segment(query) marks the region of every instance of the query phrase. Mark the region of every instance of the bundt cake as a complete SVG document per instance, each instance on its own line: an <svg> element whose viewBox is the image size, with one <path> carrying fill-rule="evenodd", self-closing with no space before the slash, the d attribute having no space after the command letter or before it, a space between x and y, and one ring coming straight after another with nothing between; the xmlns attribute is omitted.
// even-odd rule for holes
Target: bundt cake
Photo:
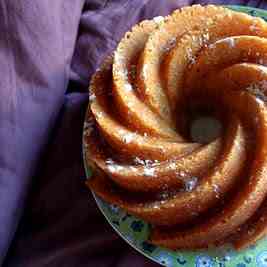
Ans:
<svg viewBox="0 0 267 267"><path fill-rule="evenodd" d="M191 249L223 244L230 241L237 249L246 247L265 235L267 227L267 108L265 103L267 86L267 23L260 19L219 6L210 5L204 6L195 5L174 11L171 15L143 21L127 32L112 55L106 59L91 80L89 104L86 120L87 131L84 137L86 162L92 170L93 176L85 184L105 201L117 205L129 213L141 218L152 225L150 239L151 243L173 249ZM221 125L217 135L210 140L202 141L192 137L191 131L193 123L204 116L216 119Z"/></svg>

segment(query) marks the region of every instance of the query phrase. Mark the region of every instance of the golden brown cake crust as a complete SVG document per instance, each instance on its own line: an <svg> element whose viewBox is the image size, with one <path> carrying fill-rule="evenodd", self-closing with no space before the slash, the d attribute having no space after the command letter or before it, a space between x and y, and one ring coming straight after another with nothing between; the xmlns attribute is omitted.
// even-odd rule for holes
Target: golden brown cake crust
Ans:
<svg viewBox="0 0 267 267"><path fill-rule="evenodd" d="M175 11L167 17L157 17L150 21L146 20L135 26L122 39L112 57L107 58L92 79L90 86L90 102L86 120L88 128L84 137L86 161L93 171L93 175L86 184L100 197L153 224L150 242L173 249L182 248L199 248L231 241L236 248L243 248L263 237L267 231L267 109L266 104L267 74L267 25L263 20L218 6L211 5L205 6L195 5ZM205 144L191 140L187 130L195 115L203 110L219 120L223 128L219 136Z"/></svg>

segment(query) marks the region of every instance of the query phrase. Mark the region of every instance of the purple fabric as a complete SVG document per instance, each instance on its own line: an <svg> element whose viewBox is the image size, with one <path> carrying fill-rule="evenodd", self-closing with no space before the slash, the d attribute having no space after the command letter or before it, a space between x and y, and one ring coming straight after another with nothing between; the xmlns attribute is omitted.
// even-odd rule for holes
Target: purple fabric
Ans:
<svg viewBox="0 0 267 267"><path fill-rule="evenodd" d="M158 266L136 252L115 234L98 210L90 194L84 186L84 172L81 154L82 126L88 98L87 88L90 77L105 56L112 51L125 31L138 21L158 15L164 15L181 6L192 4L193 1L163 0L74 0L45 0L41 1L29 0L1 0L0 5L0 60L1 64L0 71L0 198L1 202L0 217L0 263L7 267L20 266L28 267L33 266L61 266L73 267L88 266L101 267L114 266L119 267ZM194 1L196 3L243 4L265 8L267 4L262 1Z"/></svg>

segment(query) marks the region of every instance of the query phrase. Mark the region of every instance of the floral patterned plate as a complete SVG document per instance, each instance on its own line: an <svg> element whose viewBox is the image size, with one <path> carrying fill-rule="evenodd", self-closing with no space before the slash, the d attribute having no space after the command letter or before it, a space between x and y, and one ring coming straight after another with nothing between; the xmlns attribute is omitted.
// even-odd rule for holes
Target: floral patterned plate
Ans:
<svg viewBox="0 0 267 267"><path fill-rule="evenodd" d="M164 248L152 245L147 242L148 234L149 236L150 227L147 223L129 214L115 206L107 203L99 198L93 193L93 195L99 208L107 220L116 232L128 243L135 249L152 260L164 266L173 267L257 267L267 267L267 239L259 241L256 245L240 252L236 252L229 246L213 249L193 251L171 251ZM267 11L255 8L244 6L227 6L228 8L249 14L255 16L261 17L267 21ZM88 180L92 174L84 159L84 164ZM86 133L86 122L85 120L84 131L84 136Z"/></svg>

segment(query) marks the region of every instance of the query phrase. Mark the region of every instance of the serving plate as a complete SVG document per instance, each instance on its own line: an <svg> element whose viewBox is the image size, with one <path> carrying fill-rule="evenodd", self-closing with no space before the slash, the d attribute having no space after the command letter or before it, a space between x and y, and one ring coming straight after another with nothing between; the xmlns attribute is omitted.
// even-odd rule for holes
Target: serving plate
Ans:
<svg viewBox="0 0 267 267"><path fill-rule="evenodd" d="M236 252L229 244L222 247L195 251L181 250L173 251L160 247L148 243L148 239L150 228L149 224L140 219L128 214L116 206L107 203L98 197L92 192L92 193L99 208L109 223L116 232L130 245L145 256L158 263L164 266L173 267L227 267L267 267L267 238L259 241L254 245L245 250ZM267 11L260 9L244 6L231 5L226 7L234 10L247 13L253 16L261 17L267 21ZM84 156L84 163L87 179L90 179L91 171L87 164ZM84 129L84 136L86 135L87 127L87 122L85 118ZM85 144L83 141L83 154L85 154Z"/></svg>

